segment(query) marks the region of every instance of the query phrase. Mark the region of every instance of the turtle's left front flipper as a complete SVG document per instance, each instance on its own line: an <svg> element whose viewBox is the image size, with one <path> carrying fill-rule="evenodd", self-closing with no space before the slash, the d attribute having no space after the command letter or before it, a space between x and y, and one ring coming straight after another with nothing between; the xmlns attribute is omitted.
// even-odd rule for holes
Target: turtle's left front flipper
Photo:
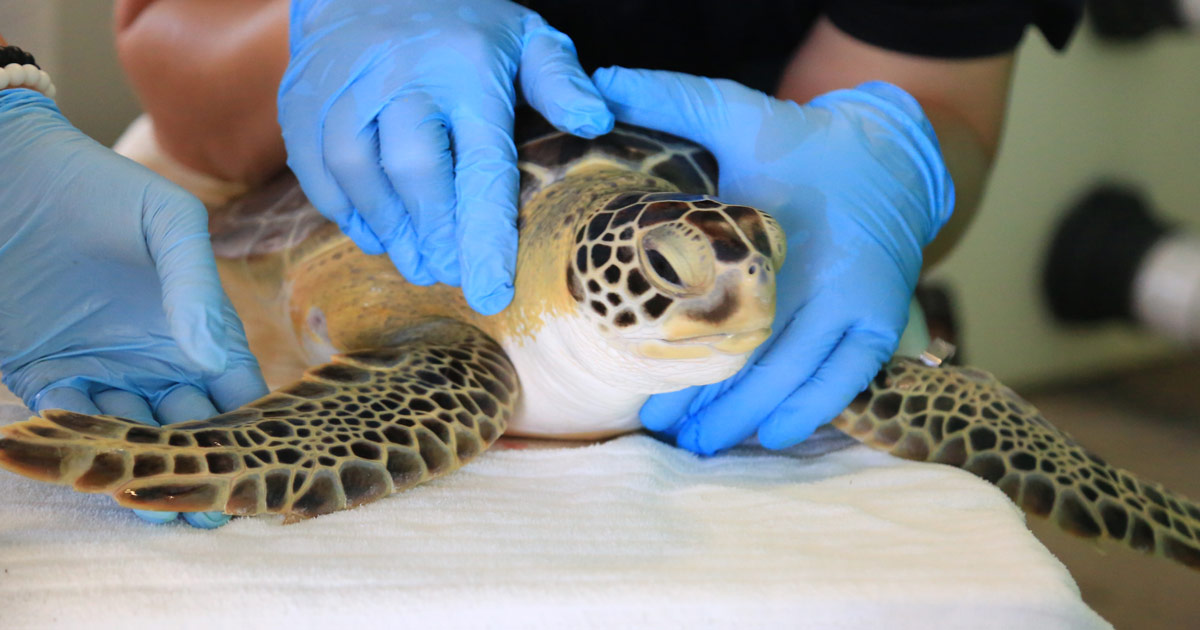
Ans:
<svg viewBox="0 0 1200 630"><path fill-rule="evenodd" d="M391 347L339 354L332 362L308 370L300 381L236 410L213 418L155 428L120 418L53 411L0 429L0 466L35 479L71 486L80 491L110 494L125 507L170 511L222 511L231 514L283 513L292 521L366 503L457 469L493 443L505 429L520 391L515 371L499 346L476 328L447 320L436 320L410 329Z"/></svg>
<svg viewBox="0 0 1200 630"><path fill-rule="evenodd" d="M1082 537L1107 537L1132 548L1200 569L1200 506L1130 472L1112 466L1079 445L1073 438L1049 424L1035 408L987 373L970 368L930 367L911 359L896 359L882 369L869 387L833 422L836 427L869 445L907 459L944 463L965 469L995 484L1026 511L1035 515L1048 517L1064 530Z"/></svg>

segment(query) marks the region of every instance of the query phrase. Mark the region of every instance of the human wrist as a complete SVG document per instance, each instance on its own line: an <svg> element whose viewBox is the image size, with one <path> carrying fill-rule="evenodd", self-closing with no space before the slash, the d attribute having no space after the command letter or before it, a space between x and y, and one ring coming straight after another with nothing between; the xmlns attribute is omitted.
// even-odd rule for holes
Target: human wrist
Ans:
<svg viewBox="0 0 1200 630"><path fill-rule="evenodd" d="M34 90L24 89L0 89L0 125L4 124L14 115L23 115L28 110L50 110L61 116L54 101L43 94Z"/></svg>
<svg viewBox="0 0 1200 630"><path fill-rule="evenodd" d="M48 73L38 67L32 55L18 47L0 44L0 91L23 88L41 92L51 99L55 95L56 89L52 82Z"/></svg>
<svg viewBox="0 0 1200 630"><path fill-rule="evenodd" d="M24 89L0 90L0 160L11 177L16 164L21 164L23 169L30 164L39 163L48 164L59 158L63 142L47 142L47 138L64 139L74 133L82 135L65 118L58 109L54 101L36 91Z"/></svg>
<svg viewBox="0 0 1200 630"><path fill-rule="evenodd" d="M885 81L871 81L857 86L856 91L868 94L869 98L864 102L887 120L898 155L907 155L912 166L911 175L917 179L905 181L903 173L896 173L897 183L902 184L919 199L924 198L925 202L913 219L927 218L922 248L933 241L950 219L955 209L956 187L945 162L942 147L932 122L919 102L913 95L896 85Z"/></svg>
<svg viewBox="0 0 1200 630"><path fill-rule="evenodd" d="M828 112L828 118L816 116L811 121L827 126L827 142L816 152L807 150L802 163L811 178L816 177L830 194L850 196L846 204L887 223L890 231L909 234L914 246L920 249L932 242L953 213L954 185L946 168L933 126L915 97L893 84L872 80L852 88L839 89L817 96L802 107Z"/></svg>
<svg viewBox="0 0 1200 630"><path fill-rule="evenodd" d="M934 239L924 250L924 268L928 270L945 258L955 247L971 224L979 208L994 161L995 151L975 131L972 127L952 112L946 112L935 106L926 106L926 110L935 128L944 159L955 185L955 200L953 214Z"/></svg>

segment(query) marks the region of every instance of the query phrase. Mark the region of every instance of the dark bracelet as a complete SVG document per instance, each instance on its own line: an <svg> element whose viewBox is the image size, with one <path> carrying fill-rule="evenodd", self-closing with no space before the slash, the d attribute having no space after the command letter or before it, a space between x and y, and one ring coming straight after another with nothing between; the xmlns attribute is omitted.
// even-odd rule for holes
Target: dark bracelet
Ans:
<svg viewBox="0 0 1200 630"><path fill-rule="evenodd" d="M54 97L56 90L48 74L37 65L32 55L16 46L0 46L0 90L12 88L24 88L38 91L50 98Z"/></svg>
<svg viewBox="0 0 1200 630"><path fill-rule="evenodd" d="M40 68L35 61L33 55L16 46L0 46L0 68L8 65L14 63L21 65L33 65Z"/></svg>

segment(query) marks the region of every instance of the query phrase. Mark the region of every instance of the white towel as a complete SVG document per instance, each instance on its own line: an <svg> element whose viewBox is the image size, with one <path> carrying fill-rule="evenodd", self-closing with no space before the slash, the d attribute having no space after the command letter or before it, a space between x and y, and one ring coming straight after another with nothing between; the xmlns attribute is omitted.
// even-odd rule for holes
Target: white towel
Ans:
<svg viewBox="0 0 1200 630"><path fill-rule="evenodd" d="M1021 513L997 490L961 470L907 462L859 446L813 455L845 443L828 433L800 448L779 455L745 447L720 457L701 458L639 435L578 449L492 451L453 475L370 505L283 527L278 517L240 518L213 532L181 525L149 526L105 498L0 473L0 628L204 628L408 628L702 628L706 627L863 628L1110 628L1083 602L1067 571L1026 529ZM7 408L7 422L25 413Z"/></svg>

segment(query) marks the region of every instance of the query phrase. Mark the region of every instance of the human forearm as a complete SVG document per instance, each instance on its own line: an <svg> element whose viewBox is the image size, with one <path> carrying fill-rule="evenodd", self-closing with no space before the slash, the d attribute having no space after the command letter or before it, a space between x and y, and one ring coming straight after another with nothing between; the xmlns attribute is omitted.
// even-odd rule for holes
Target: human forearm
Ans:
<svg viewBox="0 0 1200 630"><path fill-rule="evenodd" d="M868 80L883 80L898 85L917 98L933 124L948 168L954 179L957 197L954 215L924 253L927 268L948 253L967 227L977 208L989 175L1002 131L1012 65L1012 55L963 60L944 60L906 55L871 46L851 37L823 19L796 52L781 82L778 97L803 102L831 90L851 87Z"/></svg>
<svg viewBox="0 0 1200 630"><path fill-rule="evenodd" d="M116 41L120 59L145 111L154 119L157 142L173 158L192 169L229 181L257 183L285 166L285 151L276 115L276 92L287 62L288 0L118 0L116 7Z"/></svg>
<svg viewBox="0 0 1200 630"><path fill-rule="evenodd" d="M982 140L963 118L951 111L944 110L931 103L922 102L923 106L932 123L942 151L944 160L954 182L956 196L954 213L935 238L926 248L924 254L924 265L926 269L943 259L954 247L966 231L978 210L991 170L996 150L994 145Z"/></svg>

